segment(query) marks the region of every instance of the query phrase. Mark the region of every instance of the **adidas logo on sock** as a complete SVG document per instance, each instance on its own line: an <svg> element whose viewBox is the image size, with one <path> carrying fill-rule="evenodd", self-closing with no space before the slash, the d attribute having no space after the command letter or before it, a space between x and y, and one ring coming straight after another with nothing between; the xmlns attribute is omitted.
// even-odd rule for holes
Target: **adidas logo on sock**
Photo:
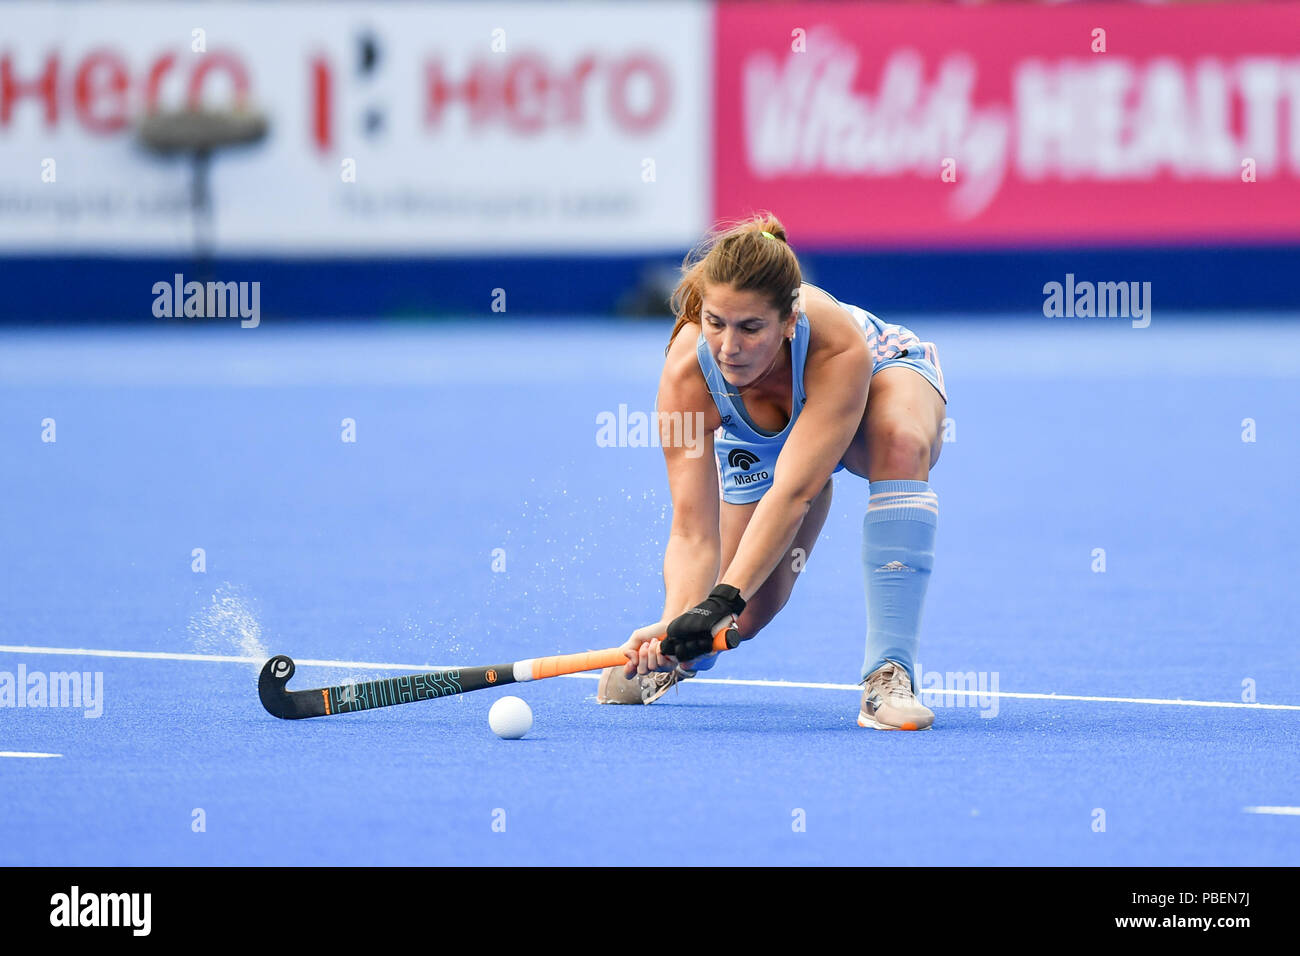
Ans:
<svg viewBox="0 0 1300 956"><path fill-rule="evenodd" d="M913 569L899 561L895 560L876 569L876 572L905 571L915 573L915 569Z"/></svg>

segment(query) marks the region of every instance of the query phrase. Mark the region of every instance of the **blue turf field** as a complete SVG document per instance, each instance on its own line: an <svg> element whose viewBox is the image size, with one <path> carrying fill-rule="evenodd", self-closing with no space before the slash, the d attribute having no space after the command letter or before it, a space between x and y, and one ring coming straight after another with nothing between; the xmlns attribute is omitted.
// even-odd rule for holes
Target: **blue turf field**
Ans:
<svg viewBox="0 0 1300 956"><path fill-rule="evenodd" d="M1300 858L1300 816L1249 814L1244 807L1300 807L1300 590L1295 579L1300 537L1300 325L1226 317L1188 321L1158 314L1148 330L1109 320L1018 321L893 317L939 344L956 431L932 477L942 513L920 657L925 672L995 674L1002 697L933 699L936 727L920 735L859 730L854 723L865 611L858 554L867 484L841 472L826 530L790 603L766 632L652 708L596 707L592 678L563 678L511 689L533 704L536 728L524 741L498 741L486 727L488 706L508 689L318 721L279 722L261 710L254 683L266 653L353 663L300 667L293 688L399 673L373 665L482 664L611 645L658 616L669 503L659 449L596 447L597 413L651 409L667 325L583 322L33 331L0 332L0 500L4 500L0 671L102 671L103 716L68 708L0 709L0 751L60 753L51 759L0 756L0 864L797 863L1050 864L1295 864ZM1172 701L1240 703L1248 680L1263 707L1183 706ZM66 655L14 647L142 652L143 657ZM206 549L206 573L191 571L191 549ZM356 420L356 443L340 441L343 418ZM55 419L57 442L40 441L44 418ZM1242 442L1242 419L1256 420L1257 441ZM677 824L663 816L672 806L695 808ZM207 832L191 832L194 809L205 811ZM1035 693L1123 699L1043 700ZM505 573L492 571L493 549L504 548ZM1095 548L1105 548L1106 572L1093 572Z"/></svg>

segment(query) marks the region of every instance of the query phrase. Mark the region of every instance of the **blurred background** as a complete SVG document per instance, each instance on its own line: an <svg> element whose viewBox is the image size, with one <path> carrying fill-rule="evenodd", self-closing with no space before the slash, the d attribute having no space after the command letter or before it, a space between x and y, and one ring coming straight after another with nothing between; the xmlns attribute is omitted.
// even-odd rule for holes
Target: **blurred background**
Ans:
<svg viewBox="0 0 1300 956"><path fill-rule="evenodd" d="M769 208L784 221L813 281L878 312L1041 314L1044 282L1083 279L1152 282L1156 310L1288 310L1300 304L1300 7L1290 3L1013 3L553 2L395 3L289 1L252 3L5 3L0 29L0 314L10 322L155 322L153 284L174 277L260 282L262 318L476 315L663 315L677 264L713 223Z"/></svg>

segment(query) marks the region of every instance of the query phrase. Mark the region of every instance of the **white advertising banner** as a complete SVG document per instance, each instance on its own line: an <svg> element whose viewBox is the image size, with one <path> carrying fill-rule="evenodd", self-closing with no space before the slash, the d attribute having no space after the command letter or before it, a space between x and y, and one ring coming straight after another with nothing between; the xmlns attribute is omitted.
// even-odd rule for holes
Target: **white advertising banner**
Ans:
<svg viewBox="0 0 1300 956"><path fill-rule="evenodd" d="M657 1L625 4L473 3L72 4L6 3L0 11L0 250L9 254L160 253L189 251L191 161L150 155L138 142L139 123L149 112L242 105L265 113L270 131L261 143L217 152L210 169L216 252L229 255L370 255L632 251L690 245L707 226L712 14L703 3Z"/></svg>

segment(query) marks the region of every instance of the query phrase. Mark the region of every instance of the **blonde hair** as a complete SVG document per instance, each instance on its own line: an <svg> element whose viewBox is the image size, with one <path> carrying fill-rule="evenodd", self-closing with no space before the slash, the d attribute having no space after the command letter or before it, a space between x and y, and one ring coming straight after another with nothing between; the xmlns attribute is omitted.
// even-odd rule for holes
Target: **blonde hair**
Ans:
<svg viewBox="0 0 1300 956"><path fill-rule="evenodd" d="M762 212L743 220L712 230L707 238L688 254L681 265L682 276L670 299L676 322L669 340L669 349L679 331L688 323L700 323L705 285L726 284L740 291L752 291L764 296L783 318L793 311L802 276L797 257L788 243L785 230L779 220L769 212Z"/></svg>

